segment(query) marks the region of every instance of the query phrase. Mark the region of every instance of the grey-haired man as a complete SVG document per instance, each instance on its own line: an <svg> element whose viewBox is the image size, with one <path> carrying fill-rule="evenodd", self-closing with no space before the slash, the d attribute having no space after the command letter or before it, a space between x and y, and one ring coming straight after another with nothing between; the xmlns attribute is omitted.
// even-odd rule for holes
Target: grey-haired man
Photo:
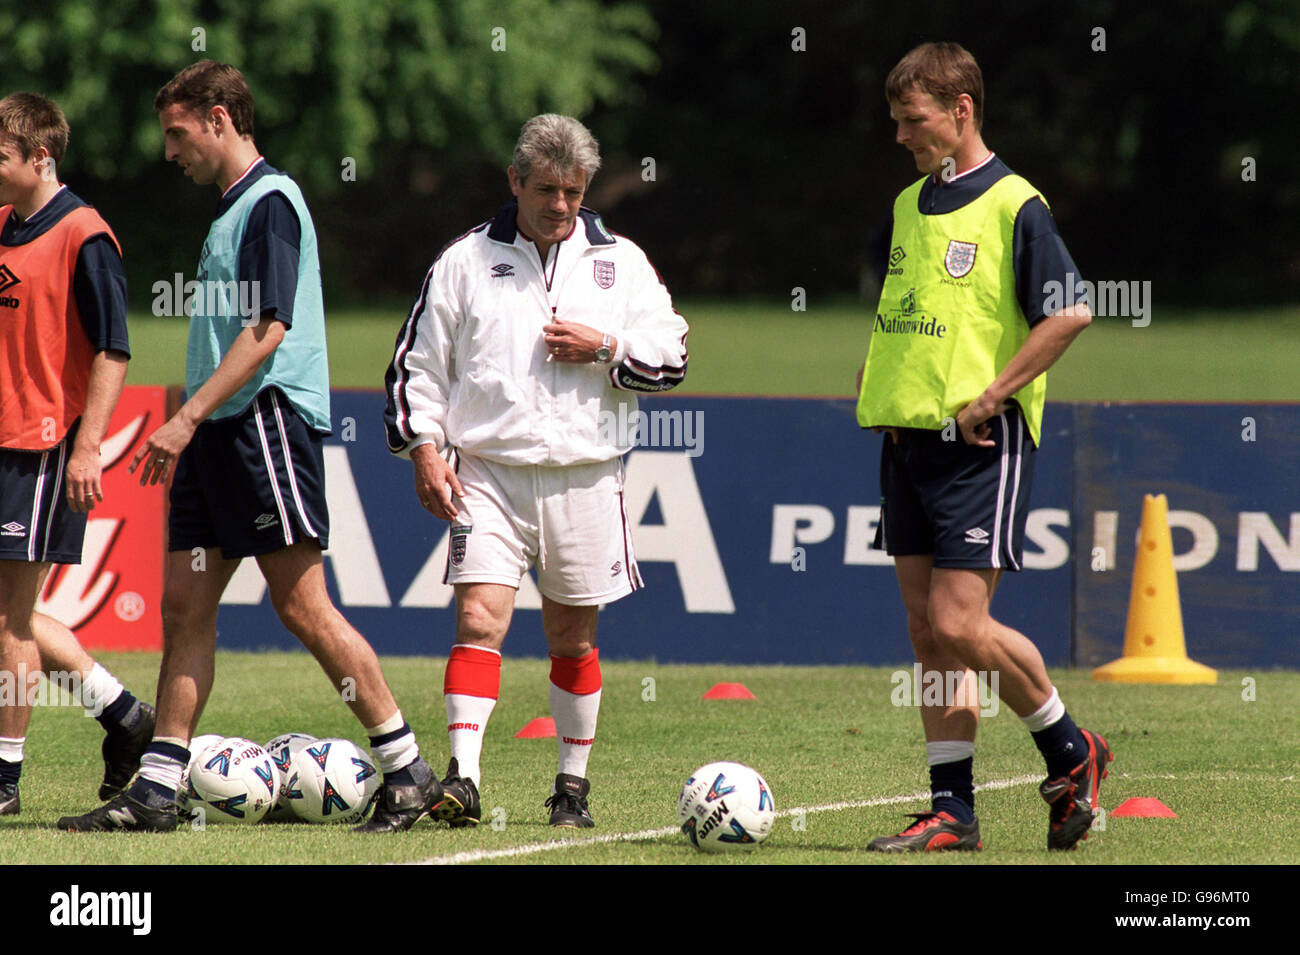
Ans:
<svg viewBox="0 0 1300 955"><path fill-rule="evenodd" d="M520 580L535 565L551 662L549 695L559 749L559 770L548 806L551 826L591 827L586 769L597 722L601 683L596 641L597 609L641 587L624 506L622 457L630 450L628 429L608 426L636 414L636 392L664 392L682 381L687 367L686 322L673 309L668 291L643 252L628 239L611 234L582 200L601 161L596 142L584 125L571 118L547 113L524 124L507 176L514 199L493 218L454 240L439 253L400 332L387 377L386 422L390 449L413 461L417 498L431 514L451 523L447 578L457 596L457 631L443 682L452 755L441 816L456 828L480 821L479 764L486 724L498 697L502 648Z"/></svg>

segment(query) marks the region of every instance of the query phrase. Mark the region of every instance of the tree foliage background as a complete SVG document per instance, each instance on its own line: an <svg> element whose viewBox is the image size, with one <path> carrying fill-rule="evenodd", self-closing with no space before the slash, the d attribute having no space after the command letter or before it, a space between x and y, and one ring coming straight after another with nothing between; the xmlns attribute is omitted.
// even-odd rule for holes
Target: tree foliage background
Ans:
<svg viewBox="0 0 1300 955"><path fill-rule="evenodd" d="M1300 135L1290 103L1300 83L1300 6L1288 0L1178 0L1152 5L1093 0L1055 6L1027 0L827 3L563 0L0 0L0 92L30 89L58 99L74 130L61 177L108 216L126 247L134 307L144 309L152 282L192 270L217 197L164 164L152 97L176 70L205 56L234 63L246 73L256 100L257 142L270 161L302 182L316 219L329 301L402 300L412 295L436 250L508 199L503 172L520 123L539 111L580 115L601 139L606 162L587 201L646 248L675 293L787 298L795 285L807 289L811 301L868 286L867 241L897 193L917 176L910 157L895 144L882 84L891 65L919 41L952 38L974 52L985 74L985 142L1045 193L1084 278L1151 280L1157 303L1294 302L1300 289Z"/></svg>

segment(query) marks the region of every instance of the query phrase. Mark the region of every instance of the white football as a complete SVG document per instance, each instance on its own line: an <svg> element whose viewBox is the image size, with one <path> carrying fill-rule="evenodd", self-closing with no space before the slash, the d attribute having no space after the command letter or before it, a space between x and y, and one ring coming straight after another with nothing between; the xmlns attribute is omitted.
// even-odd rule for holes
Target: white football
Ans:
<svg viewBox="0 0 1300 955"><path fill-rule="evenodd" d="M294 813L303 820L315 823L331 822L348 823L357 822L364 818L381 783L381 773L368 753L350 740L334 738L311 741L291 755L289 783L285 799Z"/></svg>
<svg viewBox="0 0 1300 955"><path fill-rule="evenodd" d="M225 738L222 734L203 734L192 739L189 744L190 759L183 771L180 786L177 791L176 802L183 812L188 811L190 805L189 786L189 778L199 754L211 744Z"/></svg>
<svg viewBox="0 0 1300 955"><path fill-rule="evenodd" d="M317 741L317 737L307 734L292 732L282 734L267 742L264 746L282 780L282 789L280 797L263 818L267 822L292 822L298 819L289 805L286 797L291 770L291 756L308 743Z"/></svg>
<svg viewBox="0 0 1300 955"><path fill-rule="evenodd" d="M770 789L761 775L751 768L735 762L714 762L697 769L686 782L678 799L678 817L683 832L695 848L706 851L722 851L751 848L769 836L775 820L775 808Z"/></svg>
<svg viewBox="0 0 1300 955"><path fill-rule="evenodd" d="M186 791L191 811L201 809L204 822L229 822L246 824L257 823L275 802L281 790L281 780L269 756L261 746L244 738L226 737L209 744L193 757Z"/></svg>

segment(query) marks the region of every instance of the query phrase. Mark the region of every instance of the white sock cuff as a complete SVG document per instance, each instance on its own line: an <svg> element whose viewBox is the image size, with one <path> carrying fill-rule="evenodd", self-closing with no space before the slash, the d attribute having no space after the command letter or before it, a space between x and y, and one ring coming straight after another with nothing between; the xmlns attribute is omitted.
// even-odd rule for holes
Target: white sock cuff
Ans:
<svg viewBox="0 0 1300 955"><path fill-rule="evenodd" d="M415 734L409 730L398 738L378 746L371 745L371 753L379 764L380 771L385 775L397 772L412 764L420 756Z"/></svg>
<svg viewBox="0 0 1300 955"><path fill-rule="evenodd" d="M478 650L494 654L499 657L501 656L500 650L478 645L470 644L458 644L453 644L453 650L458 648L465 649Z"/></svg>
<svg viewBox="0 0 1300 955"><path fill-rule="evenodd" d="M87 677L81 681L81 702L84 709L97 715L101 713L124 692L123 685L108 671L96 661Z"/></svg>
<svg viewBox="0 0 1300 955"><path fill-rule="evenodd" d="M1051 696L1040 708L1030 715L1021 717L1022 722L1030 732L1038 732L1052 726L1065 715L1065 707L1053 685Z"/></svg>
<svg viewBox="0 0 1300 955"><path fill-rule="evenodd" d="M141 758L139 776L174 792L180 790L182 777L186 767L185 763L167 756L152 752L145 752Z"/></svg>
<svg viewBox="0 0 1300 955"><path fill-rule="evenodd" d="M947 740L926 742L926 750L927 762L930 766L961 761L969 758L973 758L975 747L974 741Z"/></svg>
<svg viewBox="0 0 1300 955"><path fill-rule="evenodd" d="M14 738L0 737L0 760L12 763L21 762L23 758L23 753L25 737Z"/></svg>
<svg viewBox="0 0 1300 955"><path fill-rule="evenodd" d="M401 729L405 722L399 708L391 717L375 727L366 727L367 736L372 738L385 735Z"/></svg>

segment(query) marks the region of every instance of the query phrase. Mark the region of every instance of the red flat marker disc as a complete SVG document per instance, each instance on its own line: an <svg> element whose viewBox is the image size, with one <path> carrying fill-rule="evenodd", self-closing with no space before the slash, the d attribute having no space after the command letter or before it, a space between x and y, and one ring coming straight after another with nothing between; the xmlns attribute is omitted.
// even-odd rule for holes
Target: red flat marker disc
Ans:
<svg viewBox="0 0 1300 955"><path fill-rule="evenodd" d="M515 738L525 739L540 738L554 738L556 734L554 720L550 717L539 717L531 720L515 734Z"/></svg>
<svg viewBox="0 0 1300 955"><path fill-rule="evenodd" d="M1113 817L1154 817L1177 818L1177 815L1157 798L1151 797L1134 797L1126 800L1109 814Z"/></svg>

